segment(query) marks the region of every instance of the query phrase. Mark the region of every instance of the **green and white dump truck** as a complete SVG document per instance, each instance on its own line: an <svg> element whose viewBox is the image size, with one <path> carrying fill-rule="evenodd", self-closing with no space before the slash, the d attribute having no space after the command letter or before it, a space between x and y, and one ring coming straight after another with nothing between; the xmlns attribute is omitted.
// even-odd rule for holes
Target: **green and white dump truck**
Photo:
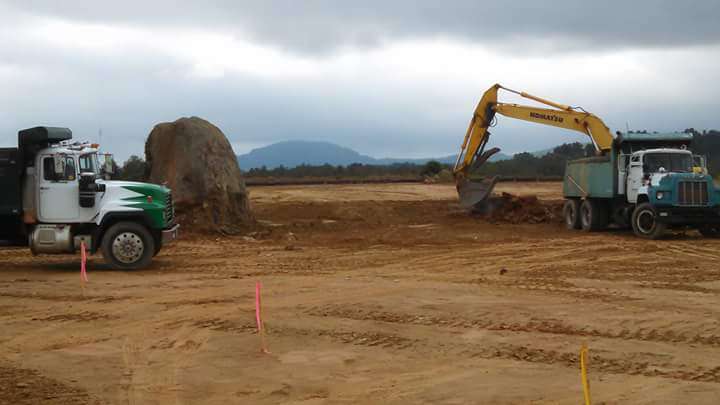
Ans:
<svg viewBox="0 0 720 405"><path fill-rule="evenodd" d="M720 191L707 171L704 156L693 155L691 148L692 135L683 133L653 134L638 133L621 133L616 136L610 152L602 156L591 157L568 162L564 176L563 191L566 202L563 210L565 222L568 228L592 231L604 229L610 222L625 227L631 226L637 236L655 239L661 237L667 228L675 226L696 228L704 235L710 237L720 236Z"/></svg>
<svg viewBox="0 0 720 405"><path fill-rule="evenodd" d="M83 242L92 253L100 249L107 263L115 269L136 269L146 267L163 246L177 238L179 225L175 223L174 209L171 192L167 187L145 183L102 180L102 172L111 172L111 165L99 166L98 145L71 141L72 133L68 128L36 127L19 131L17 148L0 148L0 239L7 244L28 246L34 254L68 254L76 252Z"/></svg>

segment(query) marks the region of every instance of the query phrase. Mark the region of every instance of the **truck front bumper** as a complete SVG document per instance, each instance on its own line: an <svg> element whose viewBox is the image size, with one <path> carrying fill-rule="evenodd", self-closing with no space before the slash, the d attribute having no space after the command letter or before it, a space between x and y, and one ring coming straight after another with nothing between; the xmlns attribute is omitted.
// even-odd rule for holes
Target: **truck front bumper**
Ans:
<svg viewBox="0 0 720 405"><path fill-rule="evenodd" d="M171 243L177 239L178 235L178 230L180 226L179 224L175 224L175 225L168 229L162 231L162 244L165 245Z"/></svg>
<svg viewBox="0 0 720 405"><path fill-rule="evenodd" d="M715 224L720 224L720 208L716 207L656 207L658 221L671 225L692 225Z"/></svg>

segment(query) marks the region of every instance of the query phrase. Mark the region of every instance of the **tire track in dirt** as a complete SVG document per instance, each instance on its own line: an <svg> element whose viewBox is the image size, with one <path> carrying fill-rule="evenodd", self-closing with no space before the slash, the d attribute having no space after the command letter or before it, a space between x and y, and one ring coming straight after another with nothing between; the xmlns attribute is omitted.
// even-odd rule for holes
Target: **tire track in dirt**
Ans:
<svg viewBox="0 0 720 405"><path fill-rule="evenodd" d="M708 288L691 284L677 284L666 282L643 282L634 284L634 287L643 288L654 289L669 290L687 292L691 293L706 294L716 295L720 294L720 290Z"/></svg>
<svg viewBox="0 0 720 405"><path fill-rule="evenodd" d="M482 315L482 319L469 319L461 317L443 317L424 315L415 315L382 311L362 308L362 304L347 306L341 306L333 305L309 308L305 311L306 315L323 317L340 318L362 321L371 321L428 326L442 326L467 329L478 329L492 331L503 331L531 333L553 334L571 336L643 341L665 343L698 344L713 347L720 347L720 336L712 334L691 334L669 330L660 330L655 328L634 330L623 328L619 330L599 329L589 327L581 328L570 325L558 320L548 320L532 319L526 322L507 322L490 319L493 314L488 312Z"/></svg>
<svg viewBox="0 0 720 405"><path fill-rule="evenodd" d="M580 245L562 249L556 253L552 243L536 243L531 246L541 254L528 252L528 246L511 243L496 245L492 249L480 247L471 251L461 248L453 249L453 254L425 252L422 258L415 258L399 264L387 263L379 277L394 278L410 278L406 273L411 270L427 275L427 279L448 282L463 282L564 295L582 299L592 299L607 302L630 301L644 299L624 289L579 286L566 280L570 278L591 280L649 282L657 283L658 288L696 293L716 294L720 291L701 287L693 287L692 283L720 280L720 270L709 266L692 269L678 265L674 266L664 258L657 258L659 266L646 265L629 268L627 264L636 259L637 252L628 251L626 255L614 256L610 262L603 260L601 267L590 257L608 249L615 251L621 249L610 246L590 246L584 242ZM494 258L491 270L482 260L467 260L462 257L482 257L486 256ZM509 276L498 278L496 272L509 271ZM566 250L575 251L579 256L568 254ZM681 258L672 258L681 262Z"/></svg>
<svg viewBox="0 0 720 405"><path fill-rule="evenodd" d="M386 348L397 348L404 349L409 348L419 340L381 333L327 330L321 329L305 329L264 323L267 335L296 335L305 336L328 337L346 344L353 344L369 346L378 346ZM198 320L192 323L193 327L205 328L214 331L234 333L246 333L257 334L257 326L251 322L242 322L219 318L207 318L209 319ZM178 321L173 324L174 327L187 321Z"/></svg>
<svg viewBox="0 0 720 405"><path fill-rule="evenodd" d="M85 322L89 322L101 320L110 320L119 319L119 317L105 313L101 313L89 311L82 311L84 312L76 313L60 314L48 316L43 318L37 317L30 318L32 321L55 322L66 322L70 321Z"/></svg>
<svg viewBox="0 0 720 405"><path fill-rule="evenodd" d="M257 327L254 323L248 322L240 322L219 318L208 318L206 319L197 320L190 324L194 327L208 329L213 331L230 332L257 333ZM170 325L175 326L184 323L188 321L177 321L170 324ZM271 328L266 324L266 329L270 330Z"/></svg>
<svg viewBox="0 0 720 405"><path fill-rule="evenodd" d="M33 293L11 292L0 292L0 298L4 297L48 301L71 302L90 301L100 303L105 303L129 300L133 299L135 297L123 296L95 295L84 296L81 294L48 294L32 292Z"/></svg>
<svg viewBox="0 0 720 405"><path fill-rule="evenodd" d="M714 249L710 249L699 246L696 244L691 245L686 243L675 243L664 246L664 256L676 258L684 256L700 259L700 261L716 261L720 259L720 255Z"/></svg>
<svg viewBox="0 0 720 405"><path fill-rule="evenodd" d="M248 296L242 297L212 298L212 297L195 299L191 299L172 301L165 301L157 302L158 305L162 305L166 307L165 309L170 309L182 306L210 305L216 305L233 304L239 302L243 298L248 298L251 296L247 295Z"/></svg>
<svg viewBox="0 0 720 405"><path fill-rule="evenodd" d="M590 355L589 366L592 370L611 374L632 375L639 375L647 377L658 377L679 380L702 382L720 383L720 367L709 368L703 367L696 367L688 368L684 365L677 366L668 363L654 364L647 362L635 362L630 360L609 358L598 355ZM577 368L579 363L578 355L574 353L561 352L515 345L505 344L492 347L473 345L472 349L466 350L460 353L473 358L494 359L498 358L544 364L558 364L571 368Z"/></svg>
<svg viewBox="0 0 720 405"><path fill-rule="evenodd" d="M481 244L469 251L465 246L454 249L454 255L440 255L429 258L418 259L416 264L432 273L434 268L447 268L447 263L454 262L470 271L487 270L488 264L482 260L459 262L458 256L482 258L493 257L493 267L517 270L522 274L542 275L555 278L582 278L615 281L627 280L632 281L660 281L682 283L688 283L720 280L720 270L712 265L720 256L714 248L683 241L669 241L656 244L649 244L631 240L620 246L607 246L607 237L597 237L593 236L546 240L532 243L496 243L490 248ZM643 265L628 268L628 263L636 263L638 251L643 251ZM692 263L692 267L688 267L688 263Z"/></svg>
<svg viewBox="0 0 720 405"><path fill-rule="evenodd" d="M300 328L291 326L279 325L267 328L268 336L287 337L298 336L320 338L326 338L339 343L357 346L402 351L410 350L416 353L433 353L451 358L476 359L501 359L577 368L579 356L575 353L563 352L510 344L481 345L462 343L449 344L434 342L428 339L407 338L398 334L381 332ZM696 366L677 365L665 362L654 364L648 361L634 361L626 359L616 359L594 354L590 358L590 365L594 371L624 375L639 375L649 377L659 377L678 380L702 382L720 383L720 367L709 368ZM253 323L236 322L219 318L212 318L194 323L194 326L222 332L239 333L257 333Z"/></svg>
<svg viewBox="0 0 720 405"><path fill-rule="evenodd" d="M624 294L619 291L607 288L587 287L578 286L565 280L559 280L550 278L530 277L516 277L505 280L495 279L484 277L480 277L466 282L466 283L477 284L529 291L533 291L582 299L597 300L605 302L617 302L618 300L629 301L640 299Z"/></svg>
<svg viewBox="0 0 720 405"><path fill-rule="evenodd" d="M577 265L570 268L556 266L537 268L533 273L544 278L581 278L598 280L615 281L656 282L670 284L686 284L720 280L720 271L715 267L696 268L690 269L680 263L671 266L668 261L662 261L662 265L652 265L645 263L641 266L628 266L632 259L628 257L627 262L619 263L615 266L608 262L601 268Z"/></svg>

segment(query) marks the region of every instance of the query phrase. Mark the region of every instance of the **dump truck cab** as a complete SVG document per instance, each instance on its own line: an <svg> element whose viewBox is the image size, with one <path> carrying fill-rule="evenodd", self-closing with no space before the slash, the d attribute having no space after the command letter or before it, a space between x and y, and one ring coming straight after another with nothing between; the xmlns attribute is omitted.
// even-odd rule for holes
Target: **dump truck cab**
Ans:
<svg viewBox="0 0 720 405"><path fill-rule="evenodd" d="M631 157L628 170L627 198L628 202L647 201L664 205L671 204L681 204L686 203L686 197L681 202L679 193L673 193L673 190L677 190L678 181L690 179L694 181L700 180L705 181L705 168L695 166L694 157L690 151L679 149L657 149L633 153ZM687 203L703 201L707 203L707 190L704 186L698 190L690 189L687 196ZM697 191L697 197L692 191Z"/></svg>
<svg viewBox="0 0 720 405"><path fill-rule="evenodd" d="M172 242L177 236L178 226L175 221L171 191L165 186L143 183L105 180L101 177L112 171L110 163L102 168L98 154L98 145L85 142L73 142L71 130L65 128L38 127L19 131L19 146L16 150L4 149L5 155L13 159L0 160L0 174L3 184L11 185L0 209L0 221L12 225L6 238L29 246L33 254L51 254L74 253L83 243L92 253L101 250L106 260L113 268L134 269L147 266L163 245Z"/></svg>
<svg viewBox="0 0 720 405"><path fill-rule="evenodd" d="M657 212L658 220L670 224L684 224L702 226L705 230L714 228L720 221L720 191L715 187L712 177L707 174L707 170L704 164L704 158L692 155L691 151L662 149L644 152L640 158L642 165L642 179L636 193L636 203L650 203ZM631 189L628 195L628 200L632 199ZM636 171L640 172L639 166Z"/></svg>

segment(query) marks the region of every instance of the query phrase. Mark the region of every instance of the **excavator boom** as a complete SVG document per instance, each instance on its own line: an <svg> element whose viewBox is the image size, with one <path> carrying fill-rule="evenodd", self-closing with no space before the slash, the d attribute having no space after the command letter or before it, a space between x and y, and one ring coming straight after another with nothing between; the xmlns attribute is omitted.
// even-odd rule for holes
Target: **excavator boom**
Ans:
<svg viewBox="0 0 720 405"><path fill-rule="evenodd" d="M523 92L519 92L496 84L486 91L477 106L467 129L454 169L454 174L461 204L465 208L482 209L482 204L491 194L497 179L493 178L476 181L470 180L470 173L477 169L500 149L496 148L485 150L490 134L489 127L493 126L496 114L531 122L577 131L589 135L599 155L611 149L614 138L609 129L600 118L577 107L573 107L551 101ZM553 107L553 109L498 102L498 92L501 89L514 93L528 99Z"/></svg>

